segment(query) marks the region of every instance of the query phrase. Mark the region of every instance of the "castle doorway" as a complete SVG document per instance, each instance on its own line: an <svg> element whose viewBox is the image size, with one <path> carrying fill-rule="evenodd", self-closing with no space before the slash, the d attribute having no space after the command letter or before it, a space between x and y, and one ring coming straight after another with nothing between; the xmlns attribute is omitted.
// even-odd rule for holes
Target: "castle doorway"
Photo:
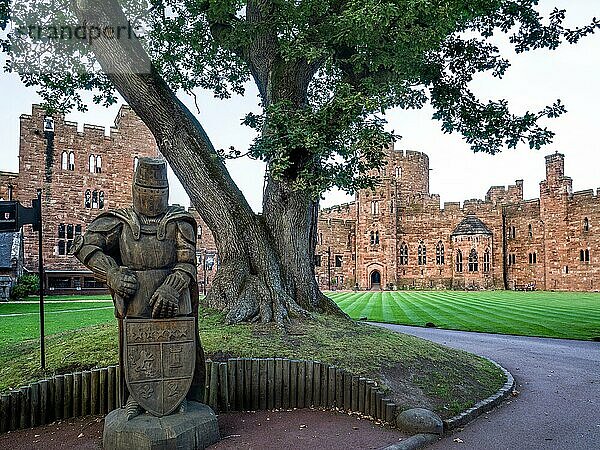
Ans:
<svg viewBox="0 0 600 450"><path fill-rule="evenodd" d="M377 290L381 289L381 275L379 271L378 270L374 270L371 274L370 278L371 284L371 290Z"/></svg>

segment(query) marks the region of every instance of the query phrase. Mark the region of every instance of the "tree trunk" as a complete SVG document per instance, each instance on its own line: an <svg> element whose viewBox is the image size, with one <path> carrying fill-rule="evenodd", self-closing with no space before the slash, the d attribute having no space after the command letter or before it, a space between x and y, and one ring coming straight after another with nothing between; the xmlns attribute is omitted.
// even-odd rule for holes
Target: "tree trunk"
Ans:
<svg viewBox="0 0 600 450"><path fill-rule="evenodd" d="M301 307L309 311L316 311L324 313L340 312L338 307L328 298L322 294L316 281L314 259L317 236L318 202L313 201L302 192L290 189L285 182L270 179L267 186L263 203L263 216L273 236L274 245L282 265L282 275L287 289L294 297Z"/></svg>
<svg viewBox="0 0 600 450"><path fill-rule="evenodd" d="M314 278L314 253L317 209L315 203L288 189L284 183L270 181L265 196L263 217L255 214L230 176L223 162L218 156L201 125L153 68L149 73L135 73L140 62L149 58L137 40L126 41L109 39L103 36L93 41L92 48L97 59L118 91L145 123L153 134L160 150L183 185L194 206L214 235L221 263L207 298L207 305L226 311L229 323L245 321L275 322L283 326L291 316L304 316L313 311L342 313L336 305L321 294ZM76 13L81 23L100 24L128 23L117 0L103 0L101 8L95 0L77 0ZM106 68L119 68L109 73Z"/></svg>

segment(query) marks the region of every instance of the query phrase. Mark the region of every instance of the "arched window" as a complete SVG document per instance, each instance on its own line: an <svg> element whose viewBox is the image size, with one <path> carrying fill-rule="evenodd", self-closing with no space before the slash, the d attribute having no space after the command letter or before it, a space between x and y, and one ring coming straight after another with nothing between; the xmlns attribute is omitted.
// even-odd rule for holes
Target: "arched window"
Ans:
<svg viewBox="0 0 600 450"><path fill-rule="evenodd" d="M102 158L99 154L96 158L96 170L95 168L96 173L101 173L102 171Z"/></svg>
<svg viewBox="0 0 600 450"><path fill-rule="evenodd" d="M70 152L69 155L69 161L68 170L73 171L75 170L75 157L74 152Z"/></svg>
<svg viewBox="0 0 600 450"><path fill-rule="evenodd" d="M99 208L98 197L98 191L96 190L95 189L92 193L92 207L93 209L97 209Z"/></svg>
<svg viewBox="0 0 600 450"><path fill-rule="evenodd" d="M537 262L537 253L535 252L531 252L533 253L529 253L529 264L536 264Z"/></svg>
<svg viewBox="0 0 600 450"><path fill-rule="evenodd" d="M138 156L135 156L133 162L133 167L134 171L136 170L138 166L139 160Z"/></svg>
<svg viewBox="0 0 600 450"><path fill-rule="evenodd" d="M588 232L590 228L589 220L586 216L583 221L583 230L584 232Z"/></svg>
<svg viewBox="0 0 600 450"><path fill-rule="evenodd" d="M63 151L61 155L61 169L64 170L68 170L68 155L66 151Z"/></svg>
<svg viewBox="0 0 600 450"><path fill-rule="evenodd" d="M485 249L483 260L483 271L486 273L490 272L491 267L490 260L490 249L488 248Z"/></svg>
<svg viewBox="0 0 600 450"><path fill-rule="evenodd" d="M103 209L104 207L105 199L105 195L103 191L100 191L99 194L99 202L98 200L99 205L99 209Z"/></svg>
<svg viewBox="0 0 600 450"><path fill-rule="evenodd" d="M379 213L379 201L372 201L371 204L371 214L374 215L378 215Z"/></svg>
<svg viewBox="0 0 600 450"><path fill-rule="evenodd" d="M477 251L473 248L471 250L469 254L468 263L468 268L469 272L478 272L478 256Z"/></svg>
<svg viewBox="0 0 600 450"><path fill-rule="evenodd" d="M515 239L516 237L516 227L514 226L510 226L508 232L509 230L509 238L511 239Z"/></svg>
<svg viewBox="0 0 600 450"><path fill-rule="evenodd" d="M402 172L402 170L400 166L397 166L395 169L395 175L397 178L401 178Z"/></svg>
<svg viewBox="0 0 600 450"><path fill-rule="evenodd" d="M375 244L375 233L376 232L372 231L370 233L370 244L373 245Z"/></svg>
<svg viewBox="0 0 600 450"><path fill-rule="evenodd" d="M85 193L85 208L90 208L92 207L91 200L91 190L87 189Z"/></svg>
<svg viewBox="0 0 600 450"><path fill-rule="evenodd" d="M528 226L528 237L531 238L533 237L533 233L532 226L530 223Z"/></svg>
<svg viewBox="0 0 600 450"><path fill-rule="evenodd" d="M462 272L463 270L463 259L461 250L457 250L456 255L456 272Z"/></svg>
<svg viewBox="0 0 600 450"><path fill-rule="evenodd" d="M445 252L444 245L442 241L439 241L436 246L436 263L437 265L441 265L445 264Z"/></svg>
<svg viewBox="0 0 600 450"><path fill-rule="evenodd" d="M427 263L426 251L426 247L423 241L422 240L419 244L418 249L418 265L426 265Z"/></svg>
<svg viewBox="0 0 600 450"><path fill-rule="evenodd" d="M202 235L203 229L201 225L198 225L197 230L197 238L200 239L202 238Z"/></svg>
<svg viewBox="0 0 600 450"><path fill-rule="evenodd" d="M96 173L96 159L95 155L90 155L89 158L89 172L92 173Z"/></svg>
<svg viewBox="0 0 600 450"><path fill-rule="evenodd" d="M375 245L379 245L380 241L379 243L379 231L375 231Z"/></svg>
<svg viewBox="0 0 600 450"><path fill-rule="evenodd" d="M408 248L407 243L403 242L400 247L400 265L408 265Z"/></svg>

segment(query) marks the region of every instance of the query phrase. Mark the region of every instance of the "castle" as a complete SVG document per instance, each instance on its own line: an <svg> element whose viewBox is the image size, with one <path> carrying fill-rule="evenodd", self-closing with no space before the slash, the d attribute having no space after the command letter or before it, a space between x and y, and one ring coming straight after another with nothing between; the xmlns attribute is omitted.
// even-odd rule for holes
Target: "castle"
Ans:
<svg viewBox="0 0 600 450"><path fill-rule="evenodd" d="M387 151L386 164L379 172L381 181L376 188L358 191L354 202L320 210L315 257L317 280L322 289L522 289L587 291L600 289L600 265L596 257L600 244L596 231L600 226L600 193L589 190L572 193L572 180L564 174L564 155L556 153L546 157L546 179L540 182L540 199L523 200L523 180L510 187L492 186L484 199L440 205L440 197L429 192L429 157L421 152L392 150ZM157 145L150 131L127 105L121 108L108 135L103 127L84 125L82 130L59 114L49 118L41 107L33 106L31 115L22 115L20 121L19 173L0 172L0 198L19 200L27 207L36 196L38 187L42 189L43 227L43 253L46 270L46 287L51 293L98 292L106 290L69 252L73 240L101 210L131 206L131 186L138 157L158 155ZM210 286L219 264L214 238L195 210L191 209L198 222L197 260L200 290ZM37 273L37 235L26 225L23 234L24 270Z"/></svg>
<svg viewBox="0 0 600 450"><path fill-rule="evenodd" d="M18 200L25 206L31 206L31 200L37 197L37 189L42 189L43 255L46 276L45 285L50 293L59 294L85 291L89 293L105 291L105 287L94 279L91 272L69 253L74 237L84 232L86 225L104 210L128 207L132 204L132 186L134 171L139 158L145 156L157 156L159 152L154 138L140 118L127 106L121 107L108 134L104 127L85 124L80 133L77 123L66 121L63 115L47 116L43 108L33 105L32 114L20 116L19 173L0 172L0 198L4 200ZM198 278L201 288L209 284L216 272L218 261L213 239L197 213L192 209L198 223ZM38 245L37 232L33 232L30 226L25 226L23 232L23 249L25 270L34 273L38 272Z"/></svg>
<svg viewBox="0 0 600 450"><path fill-rule="evenodd" d="M483 200L469 200L459 203L445 203L441 208L439 195L429 193L429 156L419 152L388 149L386 165L379 172L381 181L375 190L360 190L353 202L321 210L318 223L318 239L316 251L316 276L321 288L396 289L522 289L588 291L600 289L600 265L598 261L600 216L600 189L595 193L591 190L572 193L572 180L564 173L564 155L557 153L546 156L546 179L540 182L540 199L523 200L523 180L517 180L513 186L492 186Z"/></svg>

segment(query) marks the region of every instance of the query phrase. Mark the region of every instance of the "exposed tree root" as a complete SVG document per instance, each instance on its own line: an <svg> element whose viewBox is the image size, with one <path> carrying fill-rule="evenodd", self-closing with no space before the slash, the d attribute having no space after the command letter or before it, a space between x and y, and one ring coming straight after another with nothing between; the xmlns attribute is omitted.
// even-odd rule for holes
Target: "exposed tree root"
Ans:
<svg viewBox="0 0 600 450"><path fill-rule="evenodd" d="M227 322L231 324L243 322L257 322L266 323L273 322L283 327L289 322L290 317L304 317L309 314L306 310L298 305L291 295L285 292L278 280L278 276L272 274L268 277L263 277L251 274L241 266L235 265L223 265L220 269L207 296L208 306L225 310Z"/></svg>

